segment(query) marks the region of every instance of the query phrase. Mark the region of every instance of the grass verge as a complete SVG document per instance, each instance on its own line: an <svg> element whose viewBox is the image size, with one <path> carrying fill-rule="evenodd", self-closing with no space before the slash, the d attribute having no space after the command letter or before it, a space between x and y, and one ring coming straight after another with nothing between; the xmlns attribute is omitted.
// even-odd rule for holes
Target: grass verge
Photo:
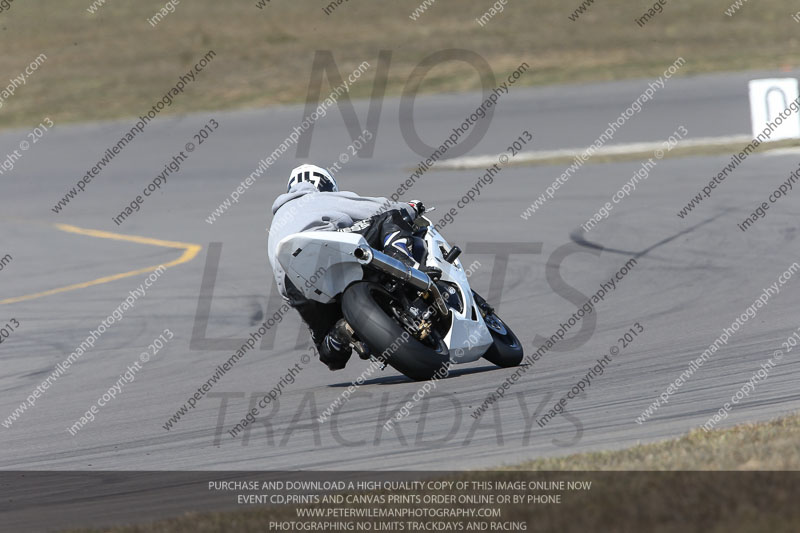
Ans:
<svg viewBox="0 0 800 533"><path fill-rule="evenodd" d="M538 480L592 480L594 486L590 491L568 494L559 505L501 505L503 520L523 520L536 525L536 531L650 531L684 533L692 531L727 532L795 531L800 517L800 508L794 504L800 478L794 471L800 470L800 415L795 414L764 423L746 424L709 432L696 430L683 437L614 451L584 453L538 460L497 470L456 473L447 478L458 480L511 480L537 471ZM298 520L295 506L258 507L232 512L194 513L149 524L96 529L75 529L72 533L143 533L248 532L267 531L268 522ZM341 507L367 508L371 505L349 504Z"/></svg>
<svg viewBox="0 0 800 533"><path fill-rule="evenodd" d="M537 460L508 468L512 470L548 471L553 470L583 471L592 470L700 470L727 471L768 470L777 471L800 470L800 415L794 414L767 422L737 425L731 428L706 432L701 429L694 430L684 437L613 451L593 452Z"/></svg>
<svg viewBox="0 0 800 533"><path fill-rule="evenodd" d="M0 68L3 80L17 76L42 52L48 59L0 108L0 127L38 124L47 115L57 123L138 116L150 108L160 96L210 48L219 55L201 78L165 111L173 113L303 102L306 97L316 50L331 50L339 71L346 75L365 59L373 66L352 88L351 97L371 97L381 49L391 53L386 80L386 95L400 95L417 63L434 51L451 48L473 50L485 59L499 78L526 62L532 67L517 83L531 85L657 76L680 55L687 62L678 75L725 70L797 67L798 26L790 16L798 9L794 0L762 0L729 18L724 12L732 1L672 2L643 28L634 22L650 4L598 2L573 23L568 17L580 2L508 0L505 8L482 27L475 20L491 8L493 1L436 0L416 21L410 17L420 0L389 2L346 1L326 15L321 4L312 0L272 1L257 9L255 0L234 3L209 0L184 1L154 27L147 22L165 3L157 0L102 3L94 14L88 12L91 0L17 1L2 13ZM479 76L469 63L451 61L431 69L421 86L422 92L464 91L480 88Z"/></svg>

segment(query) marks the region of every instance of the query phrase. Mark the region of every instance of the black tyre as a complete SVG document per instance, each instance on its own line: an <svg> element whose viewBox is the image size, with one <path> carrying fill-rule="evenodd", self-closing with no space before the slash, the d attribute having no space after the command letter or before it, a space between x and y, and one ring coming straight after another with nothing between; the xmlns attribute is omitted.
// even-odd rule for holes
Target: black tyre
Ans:
<svg viewBox="0 0 800 533"><path fill-rule="evenodd" d="M360 339L368 345L373 354L380 358L384 354L386 363L411 379L420 381L432 379L436 374L443 375L449 363L449 350L435 331L430 334L425 344L409 334L395 317L392 309L395 305L394 297L380 285L368 282L357 282L347 288L342 297L342 311L345 318L352 327Z"/></svg>
<svg viewBox="0 0 800 533"><path fill-rule="evenodd" d="M483 356L485 359L498 366L503 368L518 366L521 362L524 356L522 344L513 332L494 312L484 299L473 291L473 294L476 299L478 306L486 311L484 318L491 335L493 339L493 343Z"/></svg>

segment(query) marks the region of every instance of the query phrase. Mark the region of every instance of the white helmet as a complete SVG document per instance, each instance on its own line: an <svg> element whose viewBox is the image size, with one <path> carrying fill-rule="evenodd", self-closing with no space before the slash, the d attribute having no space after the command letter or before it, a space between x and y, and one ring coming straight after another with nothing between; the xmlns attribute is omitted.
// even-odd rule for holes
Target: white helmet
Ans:
<svg viewBox="0 0 800 533"><path fill-rule="evenodd" d="M315 165L305 164L292 169L290 176L288 183L287 193L295 184L306 181L312 183L319 192L338 192L339 190L335 180L331 174L325 169Z"/></svg>

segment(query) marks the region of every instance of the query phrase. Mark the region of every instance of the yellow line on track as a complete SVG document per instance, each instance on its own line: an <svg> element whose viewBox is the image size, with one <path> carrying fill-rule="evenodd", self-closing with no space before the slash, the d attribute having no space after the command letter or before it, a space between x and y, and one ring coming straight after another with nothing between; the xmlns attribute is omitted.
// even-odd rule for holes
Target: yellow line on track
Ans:
<svg viewBox="0 0 800 533"><path fill-rule="evenodd" d="M120 234L98 230L87 229L65 224L56 224L55 227L63 231L99 238L125 241L184 250L183 254L178 258L162 265L157 265L112 275L85 282L65 286L27 295L0 300L0 305L15 303L39 298L51 295L89 287L102 284L137 275L148 273L156 270L161 267L168 268L191 261L201 250L202 246L195 244L163 240L138 236Z"/></svg>

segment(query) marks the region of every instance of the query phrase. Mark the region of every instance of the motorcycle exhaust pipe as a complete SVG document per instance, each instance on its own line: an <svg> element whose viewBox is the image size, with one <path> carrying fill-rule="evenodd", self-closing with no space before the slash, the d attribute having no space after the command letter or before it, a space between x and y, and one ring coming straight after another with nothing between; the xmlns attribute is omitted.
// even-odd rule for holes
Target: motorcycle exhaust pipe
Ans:
<svg viewBox="0 0 800 533"><path fill-rule="evenodd" d="M358 259L360 263L375 268L384 272L409 284L422 291L430 290L433 283L429 276L420 270L408 266L401 261L372 248L359 247L354 250L354 256Z"/></svg>
<svg viewBox="0 0 800 533"><path fill-rule="evenodd" d="M439 312L443 315L447 315L449 311L438 288L427 274L415 268L408 266L401 261L370 247L360 246L355 249L353 253L356 258L362 265L366 265L386 273L395 278L407 283L421 291L430 291Z"/></svg>

